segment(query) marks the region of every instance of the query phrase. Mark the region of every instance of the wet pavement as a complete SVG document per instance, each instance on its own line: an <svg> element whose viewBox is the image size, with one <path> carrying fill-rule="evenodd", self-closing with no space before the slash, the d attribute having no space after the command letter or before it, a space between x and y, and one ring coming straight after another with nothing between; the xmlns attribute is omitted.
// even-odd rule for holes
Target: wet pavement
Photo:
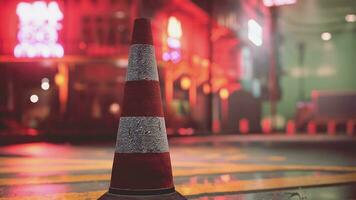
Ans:
<svg viewBox="0 0 356 200"><path fill-rule="evenodd" d="M199 200L277 200L281 199L292 200L312 199L321 200L347 200L356 199L356 138L341 136L312 136L308 135L296 136L270 135L266 136L219 136L180 138L170 138L171 158L176 189L190 199ZM114 144L82 144L78 145L68 144L32 143L26 144L4 146L0 147L0 199L96 199L108 189L114 149Z"/></svg>

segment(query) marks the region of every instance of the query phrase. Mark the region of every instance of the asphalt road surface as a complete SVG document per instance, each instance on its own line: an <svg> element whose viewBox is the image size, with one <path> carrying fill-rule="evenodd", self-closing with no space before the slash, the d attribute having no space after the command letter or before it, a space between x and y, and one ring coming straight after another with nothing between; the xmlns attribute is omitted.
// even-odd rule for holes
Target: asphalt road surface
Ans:
<svg viewBox="0 0 356 200"><path fill-rule="evenodd" d="M305 200L347 200L356 199L356 138L341 136L281 136L269 135L267 136L221 136L178 138L170 138L170 148L174 178L176 189L190 199L199 200ZM67 199L71 200L86 199L96 199L107 190L109 184L114 150L114 144L65 144L31 143L0 147L0 200L17 199Z"/></svg>

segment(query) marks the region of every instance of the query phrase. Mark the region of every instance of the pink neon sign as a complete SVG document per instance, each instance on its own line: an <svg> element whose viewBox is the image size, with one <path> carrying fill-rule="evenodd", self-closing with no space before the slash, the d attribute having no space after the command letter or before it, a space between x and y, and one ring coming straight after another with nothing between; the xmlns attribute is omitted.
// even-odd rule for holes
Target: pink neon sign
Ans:
<svg viewBox="0 0 356 200"><path fill-rule="evenodd" d="M287 5L294 4L298 1L296 0L263 0L264 5L268 7L277 6Z"/></svg>
<svg viewBox="0 0 356 200"><path fill-rule="evenodd" d="M17 57L63 57L64 53L64 50L61 44L57 43L58 41L58 32L62 27L60 22L63 18L63 14L60 9L57 3L53 1L48 3L41 1L36 1L32 3L21 2L17 5L16 14L18 15L20 23L19 24L19 28L17 36L19 42L14 49L14 56Z"/></svg>

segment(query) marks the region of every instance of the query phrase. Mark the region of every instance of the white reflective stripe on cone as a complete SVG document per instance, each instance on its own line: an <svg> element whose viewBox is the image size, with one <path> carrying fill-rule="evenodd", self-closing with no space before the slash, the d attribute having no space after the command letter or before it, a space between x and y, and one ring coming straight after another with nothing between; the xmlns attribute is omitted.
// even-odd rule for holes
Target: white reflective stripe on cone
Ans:
<svg viewBox="0 0 356 200"><path fill-rule="evenodd" d="M127 71L127 76L126 81L148 80L154 80L158 81L159 80L158 76L157 67L155 56L155 51L153 46L148 44L134 44L130 46L129 61Z"/></svg>
<svg viewBox="0 0 356 200"><path fill-rule="evenodd" d="M121 117L119 127L116 145L116 153L157 153L168 152L169 150L166 131L165 122L163 117Z"/></svg>

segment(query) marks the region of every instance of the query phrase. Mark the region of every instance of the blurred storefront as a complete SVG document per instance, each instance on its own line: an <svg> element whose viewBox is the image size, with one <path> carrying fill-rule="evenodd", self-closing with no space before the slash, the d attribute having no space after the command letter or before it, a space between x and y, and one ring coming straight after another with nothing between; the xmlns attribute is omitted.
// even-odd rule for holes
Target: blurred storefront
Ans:
<svg viewBox="0 0 356 200"><path fill-rule="evenodd" d="M125 78L132 22L137 17L151 17L152 24L168 133L181 135L204 134L227 132L236 133L255 132L260 130L262 102L270 100L271 67L274 57L270 34L272 25L270 10L260 0L250 1L215 0L205 1L175 0L165 1L89 0L47 1L2 1L0 11L0 85L0 107L3 127L20 127L25 130L23 134L36 134L71 135L79 134L94 135L115 135L120 115L123 86Z"/></svg>

